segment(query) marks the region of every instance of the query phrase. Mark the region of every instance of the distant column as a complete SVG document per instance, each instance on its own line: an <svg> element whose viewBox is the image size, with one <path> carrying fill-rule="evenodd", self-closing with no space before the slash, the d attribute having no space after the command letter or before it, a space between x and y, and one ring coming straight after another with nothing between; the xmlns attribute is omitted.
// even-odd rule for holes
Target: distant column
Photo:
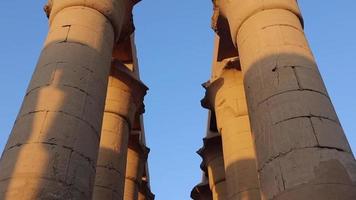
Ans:
<svg viewBox="0 0 356 200"><path fill-rule="evenodd" d="M206 167L209 179L209 183L210 189L212 193L213 200L226 200L227 196L225 176L224 160L223 156L222 147L221 136L217 133L213 135L204 138L204 146L198 152L203 159L203 165Z"/></svg>
<svg viewBox="0 0 356 200"><path fill-rule="evenodd" d="M43 199L91 199L95 175L95 171L108 77L110 69L111 56L115 40L119 38L127 20L127 15L131 16L132 2L128 0L123 1L113 0L74 0L68 1L50 0L46 9L50 22L50 29L41 55L29 86L20 111L0 161L0 199L12 200Z"/></svg>
<svg viewBox="0 0 356 200"><path fill-rule="evenodd" d="M229 35L226 30L219 31L220 36L216 36L215 41L215 47L214 60L211 79L203 85L206 89L206 93L205 97L202 101L202 106L212 111L212 115L215 128L221 135L225 169L226 188L227 192L226 199L231 200L243 199L244 200L260 200L260 195L258 177L256 166L256 161L253 138L252 138L246 101L243 84L242 74L238 55ZM214 16L217 17L216 13Z"/></svg>
<svg viewBox="0 0 356 200"><path fill-rule="evenodd" d="M122 63L116 60L112 65L112 69L110 74L106 101L101 138L100 147L97 164L95 185L93 199L98 200L106 199L115 200L122 200L124 191L125 175L127 152L129 136L134 119L138 111L141 112L143 105L143 98L146 93L147 88L139 81L134 78Z"/></svg>
<svg viewBox="0 0 356 200"><path fill-rule="evenodd" d="M303 30L303 21L296 0L266 0L262 1L248 0L218 0L219 14L218 21L226 21L234 43L238 49L241 62L252 129L255 140L259 174L263 199L288 200L299 200L310 199L317 200L334 199L347 200L356 199L356 163L347 140L318 70L317 65L310 49ZM220 31L219 23L216 23L218 32Z"/></svg>
<svg viewBox="0 0 356 200"><path fill-rule="evenodd" d="M256 165L254 146L251 134L249 119L247 111L246 99L245 97L242 78L242 73L234 67L238 67L235 62L232 68L228 68L223 69L220 76L214 81L206 85L207 93L202 105L215 111L216 115L217 126L222 138L223 149L225 169L226 183L228 195L226 199L231 200L237 200L241 199L256 200L260 200L260 193Z"/></svg>
<svg viewBox="0 0 356 200"><path fill-rule="evenodd" d="M141 184L144 170L149 150L146 146L144 146L140 140L140 138L139 134L133 134L131 133L129 141L127 156L126 174L125 185L124 196L124 200L138 200L139 189Z"/></svg>

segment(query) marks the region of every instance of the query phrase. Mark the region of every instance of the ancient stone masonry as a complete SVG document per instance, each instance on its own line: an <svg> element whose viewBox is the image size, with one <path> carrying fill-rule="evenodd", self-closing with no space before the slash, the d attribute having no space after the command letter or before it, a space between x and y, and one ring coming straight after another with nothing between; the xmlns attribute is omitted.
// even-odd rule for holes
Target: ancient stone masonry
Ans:
<svg viewBox="0 0 356 200"><path fill-rule="evenodd" d="M204 147L198 152L203 158L203 163L212 170L208 172L209 182L214 199L260 199L260 194L256 164L255 153L252 140L242 79L242 76L239 58L228 34L222 35L216 36L215 43L215 49L212 76L210 80L203 85L207 90L206 95L202 101L202 105L210 110L208 131L208 135L204 140Z"/></svg>
<svg viewBox="0 0 356 200"><path fill-rule="evenodd" d="M126 160L130 135L134 126L134 119L139 118L138 122L142 127L143 99L147 89L139 80L136 53L134 45L132 14L132 7L138 2L134 0L50 0L45 8L50 24L50 29L45 44L26 94L20 111L0 161L0 199L8 200L61 199L106 199L119 200L123 199L126 168ZM150 191L149 186L148 170L146 160L141 160L140 165L145 176L146 191ZM152 193L147 192L147 199L154 199ZM146 152L141 152L140 157L147 157ZM144 139L144 133L142 129L139 137ZM145 145L145 141L141 140L140 144Z"/></svg>
<svg viewBox="0 0 356 200"><path fill-rule="evenodd" d="M218 130L221 134L224 158L227 193L227 199L302 200L306 199L321 200L330 199L347 200L356 199L356 162L325 87L303 30L303 19L296 0L266 0L262 1L250 0L214 0L213 28L224 43L223 49L218 49L226 55L227 51L229 56L217 57L225 65L218 71L214 66L212 80L204 85L207 90L206 96L202 102L203 106L215 112Z"/></svg>
<svg viewBox="0 0 356 200"><path fill-rule="evenodd" d="M201 166L202 169L206 174L209 181L210 190L212 193L212 200L221 200L226 199L227 195L226 188L226 182L225 175L224 162L222 150L221 137L216 131L212 132L212 131L208 133L207 138L204 138L204 146L197 152L203 159Z"/></svg>
<svg viewBox="0 0 356 200"><path fill-rule="evenodd" d="M200 104L209 111L207 133L203 140L203 146L198 152L202 159L201 169L203 174L201 183L195 186L191 192L191 198L197 200L356 200L356 162L324 84L304 33L303 19L296 0L213 0L212 28L216 32L212 76L203 86L207 92ZM132 14L132 9L139 0L49 0L44 9L49 19L49 32L11 133L0 160L0 200L154 200L155 196L151 191L147 160L149 152L146 142L143 119L144 107L144 98L148 89L140 80Z"/></svg>
<svg viewBox="0 0 356 200"><path fill-rule="evenodd" d="M124 199L125 177L126 172L131 170L131 166L126 167L128 162L132 161L131 154L131 136L134 132L137 137L143 137L141 127L143 122L141 114L144 112L143 97L146 93L147 87L140 82L139 78L137 61L134 40L133 35L114 47L113 57L111 73L109 78L109 82L104 115L99 154L97 164L96 178L93 199ZM141 162L141 166L146 166L146 159ZM138 191L134 191L135 198L131 199L137 199ZM144 141L139 142L144 146ZM148 156L145 152L142 156ZM149 185L147 182L148 188L149 191Z"/></svg>

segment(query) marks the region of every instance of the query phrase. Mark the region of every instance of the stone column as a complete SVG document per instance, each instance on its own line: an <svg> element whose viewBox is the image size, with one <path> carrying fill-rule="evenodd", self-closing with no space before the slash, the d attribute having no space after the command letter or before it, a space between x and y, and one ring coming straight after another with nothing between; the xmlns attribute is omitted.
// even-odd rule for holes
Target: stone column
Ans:
<svg viewBox="0 0 356 200"><path fill-rule="evenodd" d="M258 179L256 167L255 154L253 142L251 135L250 125L249 120L242 79L242 72L233 67L238 67L238 64L235 59L231 66L227 65L225 69L223 69L219 78L212 82L205 85L207 92L204 100L203 101L203 106L212 110L215 111L216 115L217 126L222 138L225 169L226 183L228 195L226 199L231 200L237 200L241 199L248 200L256 200L260 199L260 195Z"/></svg>
<svg viewBox="0 0 356 200"><path fill-rule="evenodd" d="M232 38L239 51L241 62L252 129L256 143L256 149L263 199L294 200L310 199L317 200L332 199L347 200L356 199L356 163L350 148L323 82L303 30L303 21L296 0L267 0L263 1L247 0L218 0L220 19L228 22Z"/></svg>
<svg viewBox="0 0 356 200"><path fill-rule="evenodd" d="M191 198L194 200L213 200L212 195L212 193L209 186L209 182L205 175L203 175L203 179L202 183L199 184L195 186L191 192Z"/></svg>
<svg viewBox="0 0 356 200"><path fill-rule="evenodd" d="M197 152L203 159L203 164L207 171L209 179L209 184L212 195L213 200L226 200L227 198L225 175L224 161L222 149L221 136L217 133L213 135L204 138L204 146Z"/></svg>
<svg viewBox="0 0 356 200"><path fill-rule="evenodd" d="M28 88L20 111L0 161L0 199L23 199L91 199L94 181L96 164L108 76L110 69L111 55L114 42L119 37L126 18L126 13L131 13L132 2L128 0L124 1L102 0L73 0L69 1L51 0L46 8L50 23L50 29L42 52L33 76Z"/></svg>
<svg viewBox="0 0 356 200"><path fill-rule="evenodd" d="M142 180L144 169L146 163L149 150L148 148L141 143L140 138L140 134L133 132L130 136L127 155L126 176L125 182L124 199L125 200L138 200L138 198L139 188Z"/></svg>
<svg viewBox="0 0 356 200"><path fill-rule="evenodd" d="M210 126L212 126L221 133L224 158L227 193L226 199L260 199L259 192L258 179L255 161L255 154L251 134L243 85L242 82L242 77L238 55L231 39L229 32L224 29L221 29L215 39L215 45L214 60L212 74L210 81L203 85L207 90L205 98L202 101L202 106L213 111L211 117L215 119L210 121ZM219 17L216 13L219 10L215 8L215 13L214 18ZM221 27L221 20L219 20L219 24ZM217 23L213 21L213 25Z"/></svg>
<svg viewBox="0 0 356 200"><path fill-rule="evenodd" d="M100 147L96 170L97 170L96 175L93 199L100 200L104 199L117 200L122 200L124 191L125 176L128 142L130 131L133 124L134 117L142 111L143 103L143 98L146 93L147 87L133 77L124 64L117 60L115 60L112 65L112 69L110 74L106 102L101 136Z"/></svg>

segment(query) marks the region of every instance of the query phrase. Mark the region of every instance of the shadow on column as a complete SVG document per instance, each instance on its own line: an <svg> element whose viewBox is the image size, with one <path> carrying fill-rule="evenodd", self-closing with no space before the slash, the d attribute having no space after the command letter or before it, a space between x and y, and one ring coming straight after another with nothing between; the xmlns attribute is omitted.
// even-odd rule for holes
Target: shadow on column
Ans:
<svg viewBox="0 0 356 200"><path fill-rule="evenodd" d="M248 67L244 76L244 82L255 143L258 162L258 168L262 193L265 199L294 200L311 199L315 200L330 199L350 200L356 198L356 163L353 155L320 74L316 64L311 55L304 55L300 53L296 53L299 47L290 48L290 53L270 53L256 62L244 67Z"/></svg>
<svg viewBox="0 0 356 200"><path fill-rule="evenodd" d="M96 159L98 151L107 80L110 64L108 63L107 69L98 69L95 65L94 59L95 55L102 57L95 49L76 41L55 41L45 46L43 50L29 87L24 98L24 102L14 125L13 129L3 153L0 162L0 199L8 200L21 199L90 199L94 183ZM92 66L82 66L83 62L75 62L86 58L88 64L92 61ZM97 72L92 70L99 70L101 74ZM67 57L69 62L66 62Z"/></svg>
<svg viewBox="0 0 356 200"><path fill-rule="evenodd" d="M248 172L249 168L254 165L256 164L256 160L252 159L242 159L244 160L240 160L227 166L226 167L226 174L236 174L235 177L239 177L235 180L232 180L237 183L234 185L239 185L238 182L243 181L244 183L248 183L248 179L249 180L253 180L256 178L252 175L247 173L243 174L241 174L241 172L246 171ZM245 200L251 200L260 199L260 190L259 188L255 188L254 183L255 182L251 181L251 183L250 187L245 188L241 188L227 189L228 191L227 199L232 200L238 199ZM230 177L226 177L227 180ZM232 192L233 190L233 194L231 194ZM236 176L239 175L241 176Z"/></svg>

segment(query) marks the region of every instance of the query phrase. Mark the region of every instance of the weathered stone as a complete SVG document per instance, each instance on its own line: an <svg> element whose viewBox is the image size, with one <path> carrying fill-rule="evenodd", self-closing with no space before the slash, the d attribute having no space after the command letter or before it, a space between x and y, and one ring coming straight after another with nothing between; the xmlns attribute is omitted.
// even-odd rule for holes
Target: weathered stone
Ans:
<svg viewBox="0 0 356 200"><path fill-rule="evenodd" d="M233 42L237 48L240 57L248 108L255 145L262 195L262 199L289 199L341 199L350 200L355 198L355 180L356 162L351 151L321 77L303 30L303 20L296 1L292 0L268 0L264 1L244 0L229 1L225 0L215 1L215 11L219 9L216 26L218 33L224 32L224 28L228 28ZM240 196L235 199L249 198ZM227 26L223 24L224 20L228 22ZM228 127L234 127L231 123Z"/></svg>
<svg viewBox="0 0 356 200"><path fill-rule="evenodd" d="M0 162L0 178L0 199L91 199L95 175L95 168L97 157L107 84L114 41L119 39L120 33L131 16L131 11L134 1L127 1L123 2L102 0L93 2L83 1L66 1L52 0L46 10L50 18L50 30L22 106L7 145ZM27 186L26 182L32 185ZM120 10L126 12L116 12Z"/></svg>

